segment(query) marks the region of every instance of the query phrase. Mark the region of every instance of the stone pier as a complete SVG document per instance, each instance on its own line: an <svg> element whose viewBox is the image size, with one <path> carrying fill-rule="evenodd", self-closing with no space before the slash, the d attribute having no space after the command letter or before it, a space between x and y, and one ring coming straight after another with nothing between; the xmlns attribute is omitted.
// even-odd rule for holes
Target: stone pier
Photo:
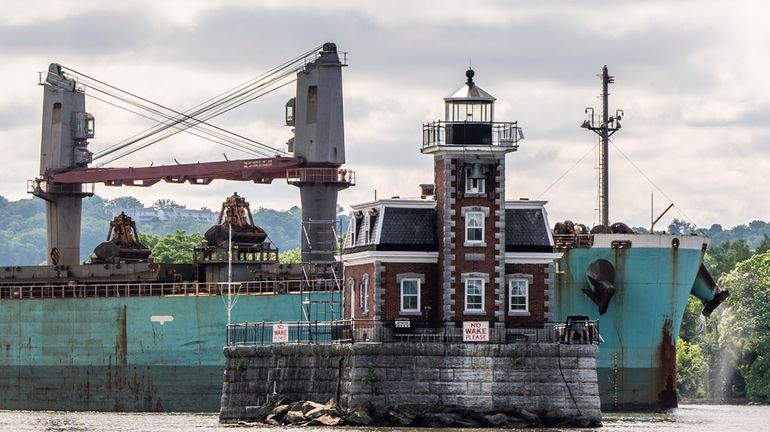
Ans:
<svg viewBox="0 0 770 432"><path fill-rule="evenodd" d="M571 345L551 343L478 344L412 343L357 343L329 345L237 346L224 348L226 362L220 418L222 422L264 420L264 408L279 399L298 401L333 402L344 413L362 405L418 414L422 411L462 410L479 414L524 413L534 424L601 426L601 416L595 360L597 345Z"/></svg>

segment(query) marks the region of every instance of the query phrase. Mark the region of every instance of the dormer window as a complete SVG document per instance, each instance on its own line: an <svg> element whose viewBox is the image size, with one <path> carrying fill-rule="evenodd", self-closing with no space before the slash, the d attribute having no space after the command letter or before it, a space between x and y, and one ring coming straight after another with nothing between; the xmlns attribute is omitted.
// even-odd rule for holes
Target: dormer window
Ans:
<svg viewBox="0 0 770 432"><path fill-rule="evenodd" d="M370 240L371 226L371 222L369 213L367 212L364 217L364 224L363 229L364 243L368 245L371 241Z"/></svg>

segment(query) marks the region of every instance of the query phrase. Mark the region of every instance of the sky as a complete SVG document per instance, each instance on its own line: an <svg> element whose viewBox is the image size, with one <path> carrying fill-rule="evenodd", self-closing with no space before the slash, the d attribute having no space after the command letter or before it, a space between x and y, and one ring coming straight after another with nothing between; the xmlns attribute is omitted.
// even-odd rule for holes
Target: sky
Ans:
<svg viewBox="0 0 770 432"><path fill-rule="evenodd" d="M432 183L432 157L420 154L422 124L443 118L443 98L462 86L469 64L476 72L475 83L497 98L495 121L518 121L526 137L507 159L507 197L546 200L551 222L568 219L590 225L598 221L597 136L581 127L587 107L601 108L599 72L606 63L616 82L610 88L610 110L623 109L626 115L610 146L610 220L645 227L672 202L676 205L663 219L681 218L703 228L718 223L726 227L770 218L770 78L770 3L759 1L476 1L348 1L234 0L30 1L0 0L0 50L4 95L0 99L0 145L4 154L0 176L0 194L11 200L26 198L26 181L38 175L42 93L37 74L55 62L169 107L184 110L330 40L348 55L343 75L347 168L356 171L356 186L340 193L339 204L345 208L375 198L418 196L420 183ZM170 198L191 208L218 208L225 197L236 191L256 207L286 209L299 204L299 190L278 179L269 185L216 181L207 187L159 184L150 188L115 188L97 185L96 194L108 198L132 194L148 205L160 198ZM214 120L213 124L284 150L292 131L283 125L284 105L294 91L290 85ZM250 157L188 134L180 134L108 166L135 166L220 160ZM87 97L87 109L96 119L96 136L88 146L95 153L150 126L147 120Z"/></svg>

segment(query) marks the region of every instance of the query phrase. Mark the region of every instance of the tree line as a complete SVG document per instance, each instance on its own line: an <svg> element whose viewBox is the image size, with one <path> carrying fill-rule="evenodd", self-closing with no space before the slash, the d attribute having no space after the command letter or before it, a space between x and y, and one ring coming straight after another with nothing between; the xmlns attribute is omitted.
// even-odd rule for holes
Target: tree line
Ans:
<svg viewBox="0 0 770 432"><path fill-rule="evenodd" d="M730 290L731 296L709 317L703 317L700 313L702 306L694 297L690 297L684 317L677 346L677 378L680 395L685 398L706 399L716 402L745 400L764 402L770 401L770 238L765 231L767 224L753 223L748 226L742 226L736 231L753 234L748 239L731 236L707 250L705 263L721 288ZM761 237L755 234L757 230L761 230Z"/></svg>
<svg viewBox="0 0 770 432"><path fill-rule="evenodd" d="M9 266L44 264L47 259L45 204L42 199L30 198L11 201L0 195L0 265ZM108 238L109 224L115 214L127 209L152 207L157 209L182 208L186 207L170 199L160 199L150 205L146 205L133 196L106 199L96 195L83 200L81 232L81 260L86 261L96 246ZM187 256L177 254L173 245L200 244L202 234L213 224L190 218L181 217L168 220L157 219L137 224L137 230L146 242L161 247L156 254L167 262L177 262ZM283 251L300 248L301 209L296 206L284 211L260 207L252 211L254 222L268 233L268 240L276 247Z"/></svg>

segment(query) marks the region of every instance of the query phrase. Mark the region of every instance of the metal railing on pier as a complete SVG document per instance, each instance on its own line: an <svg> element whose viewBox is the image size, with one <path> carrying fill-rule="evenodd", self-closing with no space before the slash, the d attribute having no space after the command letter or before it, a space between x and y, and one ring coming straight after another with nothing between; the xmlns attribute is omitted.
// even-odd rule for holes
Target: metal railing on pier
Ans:
<svg viewBox="0 0 770 432"><path fill-rule="evenodd" d="M432 326L412 328L398 327L398 321L346 320L332 321L247 322L227 325L227 345L320 344L347 343L395 343L399 342L416 343L426 342L441 343L464 343L464 330L461 322L447 322ZM513 327L505 328L489 327L489 343L495 344L510 343L549 343L598 344L600 341L598 321L586 321L575 324L569 321L565 323L544 323L541 327L525 328Z"/></svg>

